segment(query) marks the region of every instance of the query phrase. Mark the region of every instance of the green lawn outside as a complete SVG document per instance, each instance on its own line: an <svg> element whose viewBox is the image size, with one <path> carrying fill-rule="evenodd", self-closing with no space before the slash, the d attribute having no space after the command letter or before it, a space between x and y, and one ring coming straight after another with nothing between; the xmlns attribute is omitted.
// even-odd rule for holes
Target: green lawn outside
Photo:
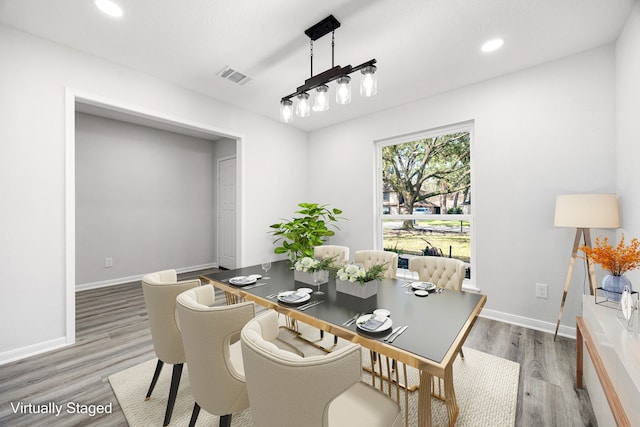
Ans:
<svg viewBox="0 0 640 427"><path fill-rule="evenodd" d="M428 221L417 221L416 226L420 227L414 230L402 230L398 227L394 228L389 228L385 227L383 235L384 241L384 248L396 251L400 253L404 252L409 253L421 253L428 243L440 249L447 258L451 247L451 256L466 262L470 262L470 240L469 225L468 221L463 221L463 233L460 232L460 221L448 221L430 220Z"/></svg>

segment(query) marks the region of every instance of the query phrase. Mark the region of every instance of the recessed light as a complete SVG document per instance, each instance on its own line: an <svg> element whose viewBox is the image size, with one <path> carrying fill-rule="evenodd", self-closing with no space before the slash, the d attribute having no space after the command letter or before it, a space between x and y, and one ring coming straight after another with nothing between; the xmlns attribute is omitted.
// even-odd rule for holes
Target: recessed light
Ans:
<svg viewBox="0 0 640 427"><path fill-rule="evenodd" d="M95 0L96 6L104 13L110 16L116 17L120 17L123 15L123 11L121 7L115 3L109 0Z"/></svg>
<svg viewBox="0 0 640 427"><path fill-rule="evenodd" d="M482 45L481 50L486 53L494 51L498 49L503 46L504 42L504 40L499 38L488 41Z"/></svg>

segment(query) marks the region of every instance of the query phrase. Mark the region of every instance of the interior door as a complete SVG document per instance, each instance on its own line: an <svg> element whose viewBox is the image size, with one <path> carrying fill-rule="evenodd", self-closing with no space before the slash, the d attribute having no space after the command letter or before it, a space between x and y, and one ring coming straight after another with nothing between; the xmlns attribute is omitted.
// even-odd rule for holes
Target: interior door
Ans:
<svg viewBox="0 0 640 427"><path fill-rule="evenodd" d="M218 222L217 227L218 245L218 267L232 269L236 268L236 156L218 160Z"/></svg>

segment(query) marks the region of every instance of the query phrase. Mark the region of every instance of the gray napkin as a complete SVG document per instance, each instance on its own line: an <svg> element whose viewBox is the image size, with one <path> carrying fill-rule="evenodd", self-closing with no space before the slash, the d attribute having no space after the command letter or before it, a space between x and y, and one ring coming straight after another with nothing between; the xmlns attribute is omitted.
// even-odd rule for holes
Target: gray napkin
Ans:
<svg viewBox="0 0 640 427"><path fill-rule="evenodd" d="M382 326L382 324L386 322L387 318L380 318L372 317L368 320L358 325L361 327L361 328L372 332L377 331L380 326Z"/></svg>

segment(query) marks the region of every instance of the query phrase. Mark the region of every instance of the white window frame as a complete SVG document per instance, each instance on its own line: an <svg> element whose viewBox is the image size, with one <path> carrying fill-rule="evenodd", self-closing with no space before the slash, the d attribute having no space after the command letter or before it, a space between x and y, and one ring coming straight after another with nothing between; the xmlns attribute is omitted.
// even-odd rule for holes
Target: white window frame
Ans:
<svg viewBox="0 0 640 427"><path fill-rule="evenodd" d="M430 219L445 220L466 220L470 222L471 254L471 278L463 281L463 290L477 292L481 291L476 285L476 224L474 212L475 199L474 192L475 149L474 120L463 122L422 131L374 141L376 150L375 205L374 232L376 249L383 250L383 220L407 220L415 219L426 220ZM382 195L383 190L382 169L383 165L382 156L382 147L400 144L422 139L433 138L441 135L469 131L470 138L471 200L470 214L421 214L417 215L405 214L392 215L388 214L383 214L382 209L383 204ZM398 269L398 278L417 279L417 274L405 269Z"/></svg>

